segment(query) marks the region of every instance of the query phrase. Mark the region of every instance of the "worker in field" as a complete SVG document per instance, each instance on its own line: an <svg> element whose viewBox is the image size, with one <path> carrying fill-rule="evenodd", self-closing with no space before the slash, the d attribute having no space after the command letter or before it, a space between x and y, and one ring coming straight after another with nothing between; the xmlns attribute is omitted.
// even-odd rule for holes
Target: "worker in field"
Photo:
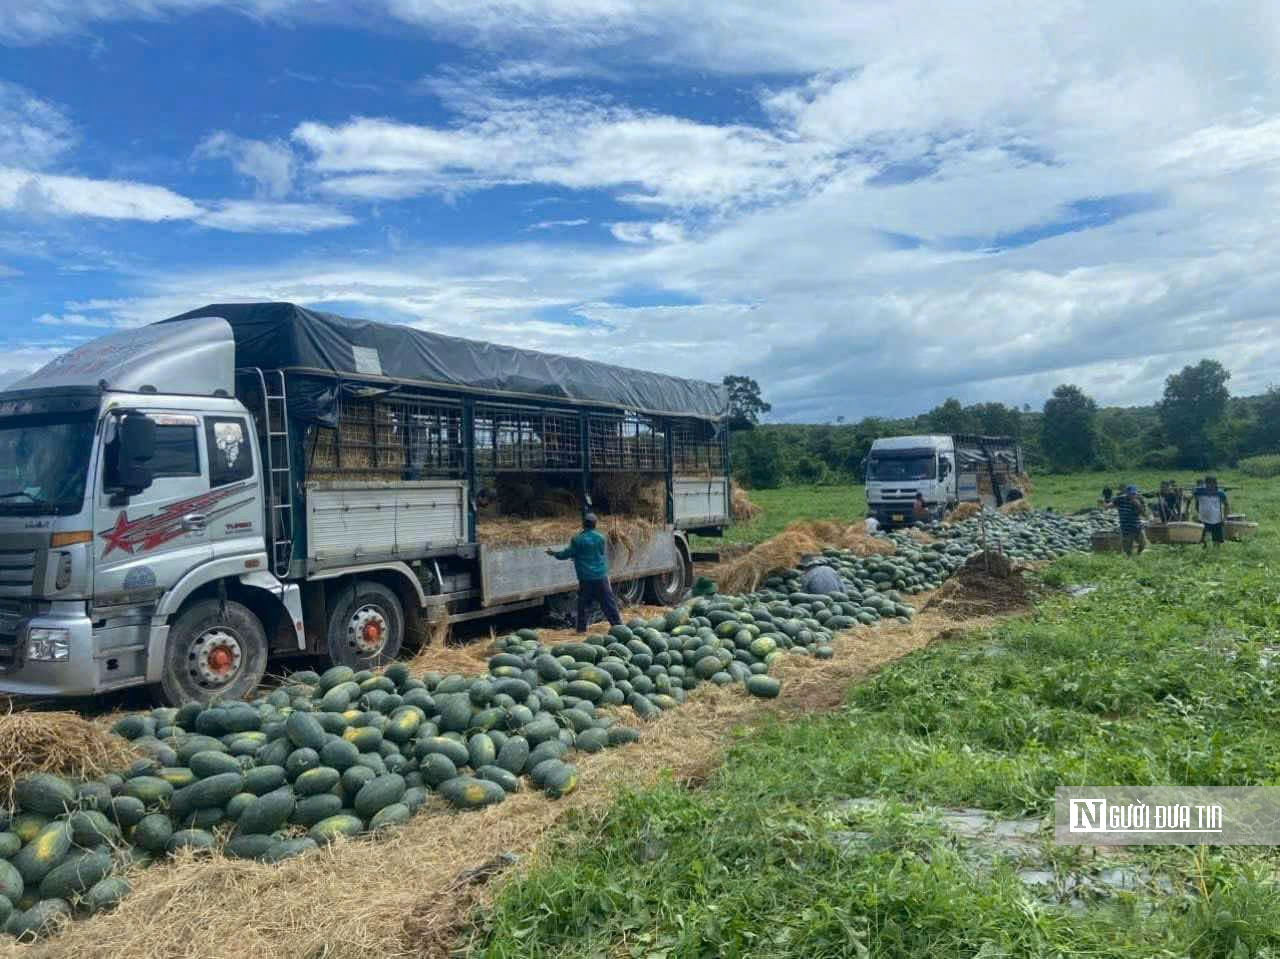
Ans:
<svg viewBox="0 0 1280 959"><path fill-rule="evenodd" d="M621 619L616 599L612 591L608 576L607 544L604 536L597 531L597 517L589 512L583 518L583 530L574 536L566 548L559 551L548 549L546 554L560 560L573 560L578 583L576 632L585 633L593 606L598 604L611 625L620 625Z"/></svg>
<svg viewBox="0 0 1280 959"><path fill-rule="evenodd" d="M802 563L803 572L801 582L802 592L814 595L828 595L844 591L845 587L838 573L824 560L816 558L810 558Z"/></svg>
<svg viewBox="0 0 1280 959"><path fill-rule="evenodd" d="M917 492L913 501L912 514L913 521L916 523L926 523L934 518L926 503L921 492Z"/></svg>
<svg viewBox="0 0 1280 959"><path fill-rule="evenodd" d="M1123 553L1130 556L1135 550L1138 555L1144 551L1146 543L1142 528L1141 519L1148 511L1136 485L1126 485L1119 496L1113 498L1112 503L1117 512L1120 528Z"/></svg>
<svg viewBox="0 0 1280 959"><path fill-rule="evenodd" d="M1216 549L1224 541L1225 520L1229 510L1228 500L1225 492L1218 487L1216 476L1205 476L1202 486L1197 486L1193 494L1198 518L1203 525L1202 546L1207 547L1211 539Z"/></svg>

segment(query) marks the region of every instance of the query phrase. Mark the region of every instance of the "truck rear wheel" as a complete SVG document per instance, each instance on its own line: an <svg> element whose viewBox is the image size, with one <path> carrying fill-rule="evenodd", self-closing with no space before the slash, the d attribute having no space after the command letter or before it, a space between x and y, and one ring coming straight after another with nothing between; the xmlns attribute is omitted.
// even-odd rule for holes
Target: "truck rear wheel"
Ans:
<svg viewBox="0 0 1280 959"><path fill-rule="evenodd" d="M652 576L646 580L646 590L650 600L656 605L671 606L680 603L689 587L688 568L682 557L676 567L669 572Z"/></svg>
<svg viewBox="0 0 1280 959"><path fill-rule="evenodd" d="M330 611L327 635L327 644L330 657L335 664L349 666L357 671L375 667L397 659L403 644L405 618L402 605L394 591L376 581L358 581L335 596Z"/></svg>
<svg viewBox="0 0 1280 959"><path fill-rule="evenodd" d="M614 585L615 596L620 606L635 606L641 604L645 598L646 586L646 580L641 578L621 582Z"/></svg>
<svg viewBox="0 0 1280 959"><path fill-rule="evenodd" d="M242 699L254 692L260 684L265 673L268 655L267 638L262 624L251 610L237 602L208 599L195 602L180 614L170 630L161 682L161 692L165 701L174 706L193 701L206 703L215 698Z"/></svg>

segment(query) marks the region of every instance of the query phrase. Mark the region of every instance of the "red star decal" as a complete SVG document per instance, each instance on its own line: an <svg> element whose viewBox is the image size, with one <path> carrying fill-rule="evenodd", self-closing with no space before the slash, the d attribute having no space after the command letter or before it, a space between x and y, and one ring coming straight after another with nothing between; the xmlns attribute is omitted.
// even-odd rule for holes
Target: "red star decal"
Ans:
<svg viewBox="0 0 1280 959"><path fill-rule="evenodd" d="M135 552L131 541L132 525L127 518L127 511L121 511L114 526L110 529L100 532L106 544L102 554L103 559L117 548L131 554Z"/></svg>

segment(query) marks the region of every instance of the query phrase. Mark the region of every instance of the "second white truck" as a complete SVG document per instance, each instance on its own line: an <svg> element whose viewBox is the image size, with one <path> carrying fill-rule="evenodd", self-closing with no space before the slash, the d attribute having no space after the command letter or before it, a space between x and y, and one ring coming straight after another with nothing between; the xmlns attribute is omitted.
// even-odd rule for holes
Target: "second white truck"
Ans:
<svg viewBox="0 0 1280 959"><path fill-rule="evenodd" d="M1023 453L1013 438L962 434L926 434L882 438L874 441L866 461L865 486L868 510L884 528L899 527L913 522L913 506L917 492L923 497L926 507L935 515L961 502L973 502L995 507L1023 495L1019 478L1024 475Z"/></svg>

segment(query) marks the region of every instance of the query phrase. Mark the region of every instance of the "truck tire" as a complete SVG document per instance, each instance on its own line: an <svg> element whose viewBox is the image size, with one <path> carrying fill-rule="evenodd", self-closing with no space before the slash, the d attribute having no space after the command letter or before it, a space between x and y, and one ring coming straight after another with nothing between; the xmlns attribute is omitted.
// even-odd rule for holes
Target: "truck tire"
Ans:
<svg viewBox="0 0 1280 959"><path fill-rule="evenodd" d="M614 592L619 605L625 607L640 605L644 601L646 590L646 579L640 578L614 584Z"/></svg>
<svg viewBox="0 0 1280 959"><path fill-rule="evenodd" d="M268 656L268 644L264 628L255 614L244 605L230 600L206 599L193 603L179 614L171 629L166 647L160 690L163 699L173 707L192 701L206 703L215 698L240 699L252 694L259 686L265 673Z"/></svg>
<svg viewBox="0 0 1280 959"><path fill-rule="evenodd" d="M402 604L394 591L378 582L365 580L356 582L339 593L334 599L330 608L327 636L328 651L333 664L349 666L357 671L378 666L396 660L403 646L405 619Z"/></svg>
<svg viewBox="0 0 1280 959"><path fill-rule="evenodd" d="M688 567L682 556L676 568L666 573L653 575L645 580L647 593L650 601L656 605L669 606L675 605L683 599L689 587Z"/></svg>

